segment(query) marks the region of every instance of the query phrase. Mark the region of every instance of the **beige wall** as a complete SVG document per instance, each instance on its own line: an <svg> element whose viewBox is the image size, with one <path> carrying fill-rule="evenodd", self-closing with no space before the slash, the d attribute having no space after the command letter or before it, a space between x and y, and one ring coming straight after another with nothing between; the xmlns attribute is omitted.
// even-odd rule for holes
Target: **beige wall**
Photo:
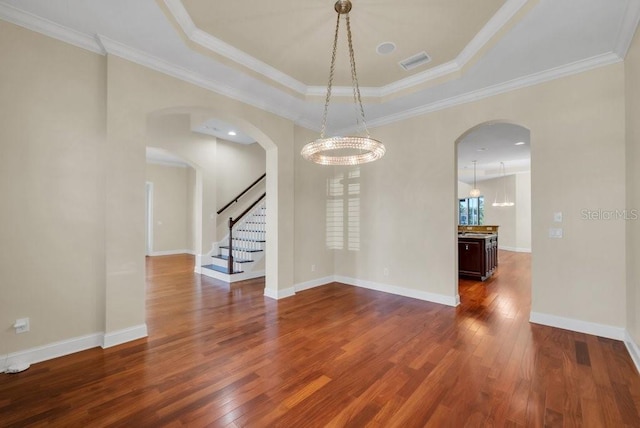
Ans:
<svg viewBox="0 0 640 428"><path fill-rule="evenodd" d="M627 209L639 214L640 210L640 124L639 118L640 114L640 34L637 31L625 61L626 81L626 130L627 134L626 159ZM640 344L640 262L640 219L625 221L627 241L627 295L626 299L627 317L627 328L636 344Z"/></svg>
<svg viewBox="0 0 640 428"><path fill-rule="evenodd" d="M134 191L138 182L137 172L144 169L144 145L153 146L154 137L151 133L157 122L182 113L189 116L216 117L235 126L258 141L266 150L268 206L269 217L267 233L266 272L266 294L274 297L293 287L293 180L293 125L290 121L181 81L113 56L108 56L109 76L109 109L118 120L110 124L109 132L110 142L114 147L128 147L129 155L113 168L124 168L132 173L120 177L120 181L107 189L117 202L124 197L134 201L130 210L126 209L114 224L125 230L130 240L136 242L144 240L143 231L135 220L125 220L136 215L136 204L142 196ZM122 262L126 259L127 269L119 275L112 301L116 304L131 301L139 308L133 313L124 313L118 319L135 324L140 316L144 319L144 294L131 299L131 292L125 293L125 289L142 289L143 281L139 281L138 274L145 268L139 255L144 252L116 239L112 242L114 247L122 247L118 255ZM217 197L203 198L203 205L199 211L202 216L202 236L211 242L215 236ZM202 194L215 193L215 183L203 181ZM215 157L215 145L209 154ZM109 224L107 230L116 229Z"/></svg>
<svg viewBox="0 0 640 428"><path fill-rule="evenodd" d="M525 172L516 174L516 190L515 195L516 211L515 215L516 221L516 235L515 248L519 251L531 251L531 172Z"/></svg>
<svg viewBox="0 0 640 428"><path fill-rule="evenodd" d="M218 200L217 208L221 209L234 198L243 191L252 183L266 172L266 153L263 147L256 143L245 145L217 139L216 173ZM217 234L218 240L223 239L228 233L228 219L237 217L266 191L267 178L260 182L246 193L239 201L228 208L217 217Z"/></svg>
<svg viewBox="0 0 640 428"><path fill-rule="evenodd" d="M191 180L188 197L192 211L189 216L191 222L188 226L192 231L191 239L193 251L197 254L203 254L210 250L212 243L216 241L215 217L218 197L217 192L217 143L214 137L209 136L191 131L191 118L189 114L183 112L172 114L163 114L151 117L147 122L147 145L165 150L179 157L191 166L192 174L187 176L187 181Z"/></svg>
<svg viewBox="0 0 640 428"><path fill-rule="evenodd" d="M197 225L198 221L197 210L200 202L197 203L196 195L197 191L197 173L195 169L191 167L187 169L187 207L189 207L187 221L187 248L195 253L196 249L196 241L197 243L196 235L198 232Z"/></svg>
<svg viewBox="0 0 640 428"><path fill-rule="evenodd" d="M637 178L632 171L638 164L636 128L628 119L629 138L625 139L625 65L617 64L377 128L371 134L387 144L387 155L379 162L361 166L358 171L346 167L324 168L301 161L298 150L315 134L293 126L290 121L115 57L104 58L0 21L1 88L2 200L7 201L1 213L3 249L0 270L0 321L7 327L18 317L32 316L32 332L17 336L8 328L0 333L1 352L11 352L99 331L113 332L144 324L144 214L145 146L154 146L153 119L197 115L219 117L254 137L266 150L269 223L267 261L267 294L275 297L299 283L334 274L451 297L457 295L455 142L467 130L486 121L505 120L530 128L532 144L532 177L533 312L628 328L638 338L638 267L625 267L625 232L630 234L629 255L637 254L638 222L586 221L580 217L583 209L620 209L638 202ZM341 177L354 186L343 200L351 210L342 209L343 221L354 221L352 229L341 233L343 249L328 249L327 223L329 200L337 197L328 191L328 183L338 184ZM202 217L202 236L215 237L217 197L205 198L193 215ZM564 239L547 238L555 211L564 212ZM195 173L196 192L216 194L217 182L204 180ZM627 75L637 72L637 40L627 62ZM37 254L47 268L32 269L31 255ZM629 114L636 113L638 97L627 97ZM627 79L626 89L637 95L637 85L633 76ZM215 158L215 144L208 155Z"/></svg>
<svg viewBox="0 0 640 428"><path fill-rule="evenodd" d="M472 189L472 186L466 183L459 181L458 182L458 198L460 199L469 197L469 193Z"/></svg>
<svg viewBox="0 0 640 428"><path fill-rule="evenodd" d="M301 149L308 142L317 138L319 134L297 126L295 132L296 143L295 148L295 214L294 218L295 224L295 283L299 284L312 280L334 275L334 254L327 244L327 215L328 183L334 172L333 168L318 165L307 161L299 155Z"/></svg>
<svg viewBox="0 0 640 428"><path fill-rule="evenodd" d="M478 187L484 197L484 224L490 225L499 225L499 245L501 249L515 250L516 247L516 224L518 219L516 217L517 202L516 202L516 175L509 175L503 178L489 179L477 183ZM497 196L498 203L504 200L504 189L506 184L506 194L509 201L516 203L516 205L510 207L494 207L492 205Z"/></svg>
<svg viewBox="0 0 640 428"><path fill-rule="evenodd" d="M0 198L2 205L0 214L0 354L85 335L104 330L105 238L104 162L105 128L105 58L79 49L7 23L0 20L0 122ZM16 318L30 317L31 332L17 335L11 327Z"/></svg>
<svg viewBox="0 0 640 428"><path fill-rule="evenodd" d="M154 146L149 126L156 117L181 113L188 118L194 112L223 119L258 140L267 150L266 156L270 177L270 214L274 220L268 231L267 282L267 292L274 297L293 286L293 124L287 120L112 56L100 56L1 21L0 26L0 53L4 63L0 69L2 118L0 130L2 184L0 190L5 209L0 210L3 224L12 226L2 229L3 250L0 259L0 323L5 326L0 333L0 354L15 352L72 338L104 332L107 345L145 330L144 256L145 252L145 146ZM205 200L194 213L194 218L202 217L204 236L214 240L216 218L202 215L215 213L217 202L214 197ZM197 172L187 179L196 182L194 200L209 190L215 196L217 184L201 178ZM31 332L17 336L9 327L19 317L31 317Z"/></svg>
<svg viewBox="0 0 640 428"><path fill-rule="evenodd" d="M192 215L193 205L189 203L189 195L194 191L189 186L190 168L185 166L171 166L146 163L146 181L153 183L153 242L152 253L163 252L193 252L191 245L192 240L189 219Z"/></svg>
<svg viewBox="0 0 640 428"><path fill-rule="evenodd" d="M196 187L190 187L194 199L191 205L203 221L202 230L198 229L198 218L192 214L193 243L192 248L196 249L196 254L204 254L211 250L212 244L223 238L228 230L228 218L237 216L252 202L266 191L266 183L265 179L244 196L240 202L232 206L217 216L217 211L265 172L266 164L266 151L258 144L242 145L191 131L192 123L203 120L199 113L191 114L181 112L161 114L148 121L147 137L148 144L167 151L178 156L198 170L191 177ZM202 186L202 191L198 192L198 185Z"/></svg>
<svg viewBox="0 0 640 428"><path fill-rule="evenodd" d="M266 165L266 153L263 147L256 143L247 145L239 144L219 139L217 141L217 154L216 159L217 177L218 208L221 208L233 198L234 198L249 185L265 173Z"/></svg>
<svg viewBox="0 0 640 428"><path fill-rule="evenodd" d="M499 243L501 249L526 252L531 250L531 174L527 172L505 176L504 183L502 178L483 180L476 184L484 197L484 224L500 226L499 231L500 236ZM467 198L472 186L458 181L458 198ZM500 202L504 199L505 183L508 200L516 204L511 207L493 207L492 205L496 199Z"/></svg>
<svg viewBox="0 0 640 428"><path fill-rule="evenodd" d="M455 141L470 128L489 121L503 120L530 128L532 145L532 170L531 183L533 274L533 312L620 327L625 326L625 226L618 222L588 222L581 219L581 209L603 207L621 208L625 206L624 66L617 64L383 126L372 130L372 135L387 144L387 153L381 161L361 166L359 184L359 250L334 250L335 274L354 278L452 297L457 294L456 249L456 197ZM315 185L297 189L296 198L316 186L315 197L325 197L325 190L315 170L307 168L299 174L316 178ZM564 239L548 239L548 228L554 227L553 212L564 212ZM312 258L296 257L296 277L307 278ZM304 209L309 216L304 222L321 225L325 220L325 211ZM315 256L326 243L317 238L316 249ZM348 169L336 167L334 174L343 173ZM598 242L598 251L593 251L593 242ZM306 194L304 201L314 200Z"/></svg>

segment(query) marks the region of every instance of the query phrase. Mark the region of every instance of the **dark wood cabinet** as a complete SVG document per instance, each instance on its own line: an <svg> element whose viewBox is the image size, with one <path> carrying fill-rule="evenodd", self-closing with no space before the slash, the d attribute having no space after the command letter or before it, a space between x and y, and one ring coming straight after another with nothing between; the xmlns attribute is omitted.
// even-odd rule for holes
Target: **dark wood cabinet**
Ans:
<svg viewBox="0 0 640 428"><path fill-rule="evenodd" d="M498 244L497 235L491 234L487 235L477 234L468 234L466 235L459 235L458 240L459 270L460 276L473 277L483 281L490 277L498 266Z"/></svg>

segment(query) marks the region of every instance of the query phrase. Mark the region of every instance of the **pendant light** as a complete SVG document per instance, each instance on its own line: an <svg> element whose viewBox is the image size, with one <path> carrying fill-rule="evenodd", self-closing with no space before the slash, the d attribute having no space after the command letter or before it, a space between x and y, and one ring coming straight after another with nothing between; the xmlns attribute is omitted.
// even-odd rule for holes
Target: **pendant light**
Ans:
<svg viewBox="0 0 640 428"><path fill-rule="evenodd" d="M474 167L474 176L473 189L471 189L470 194L469 192L470 197L478 197L481 195L481 191L477 188L476 181L476 165L477 161L475 160L473 161Z"/></svg>
<svg viewBox="0 0 640 428"><path fill-rule="evenodd" d="M370 137L366 124L357 77L349 14L352 8L352 3L348 0L338 0L333 7L338 14L334 37L333 48L322 124L320 138L305 145L300 154L307 160L324 165L355 165L374 161L381 158L385 153L385 148L382 143ZM354 103L359 115L356 119L356 125L363 128L366 136L343 136L325 137L328 111L331 95L335 64L339 29L342 14L345 18L347 31L348 48L350 61Z"/></svg>
<svg viewBox="0 0 640 428"><path fill-rule="evenodd" d="M503 193L504 197L503 202L498 202L498 191L496 191L496 196L494 202L491 206L498 207L509 207L514 206L514 202L510 202L508 199L506 189L506 178L505 167L504 162L500 162L501 168L501 172L503 184Z"/></svg>

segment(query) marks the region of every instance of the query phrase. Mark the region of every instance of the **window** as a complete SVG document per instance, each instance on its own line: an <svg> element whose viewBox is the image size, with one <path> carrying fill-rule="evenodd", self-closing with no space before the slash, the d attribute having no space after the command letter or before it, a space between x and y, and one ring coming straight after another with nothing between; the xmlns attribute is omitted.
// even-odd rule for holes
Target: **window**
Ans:
<svg viewBox="0 0 640 428"><path fill-rule="evenodd" d="M476 198L471 198L459 199L459 225L482 225L484 222L484 197L481 196Z"/></svg>

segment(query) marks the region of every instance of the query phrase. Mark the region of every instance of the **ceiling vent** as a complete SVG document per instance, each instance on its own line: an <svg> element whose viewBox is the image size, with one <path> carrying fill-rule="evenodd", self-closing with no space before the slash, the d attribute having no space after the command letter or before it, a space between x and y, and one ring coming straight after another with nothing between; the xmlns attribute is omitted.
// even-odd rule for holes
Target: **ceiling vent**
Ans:
<svg viewBox="0 0 640 428"><path fill-rule="evenodd" d="M431 61L431 59L426 52L423 51L404 60L399 62L399 64L404 70L408 71L427 63Z"/></svg>

